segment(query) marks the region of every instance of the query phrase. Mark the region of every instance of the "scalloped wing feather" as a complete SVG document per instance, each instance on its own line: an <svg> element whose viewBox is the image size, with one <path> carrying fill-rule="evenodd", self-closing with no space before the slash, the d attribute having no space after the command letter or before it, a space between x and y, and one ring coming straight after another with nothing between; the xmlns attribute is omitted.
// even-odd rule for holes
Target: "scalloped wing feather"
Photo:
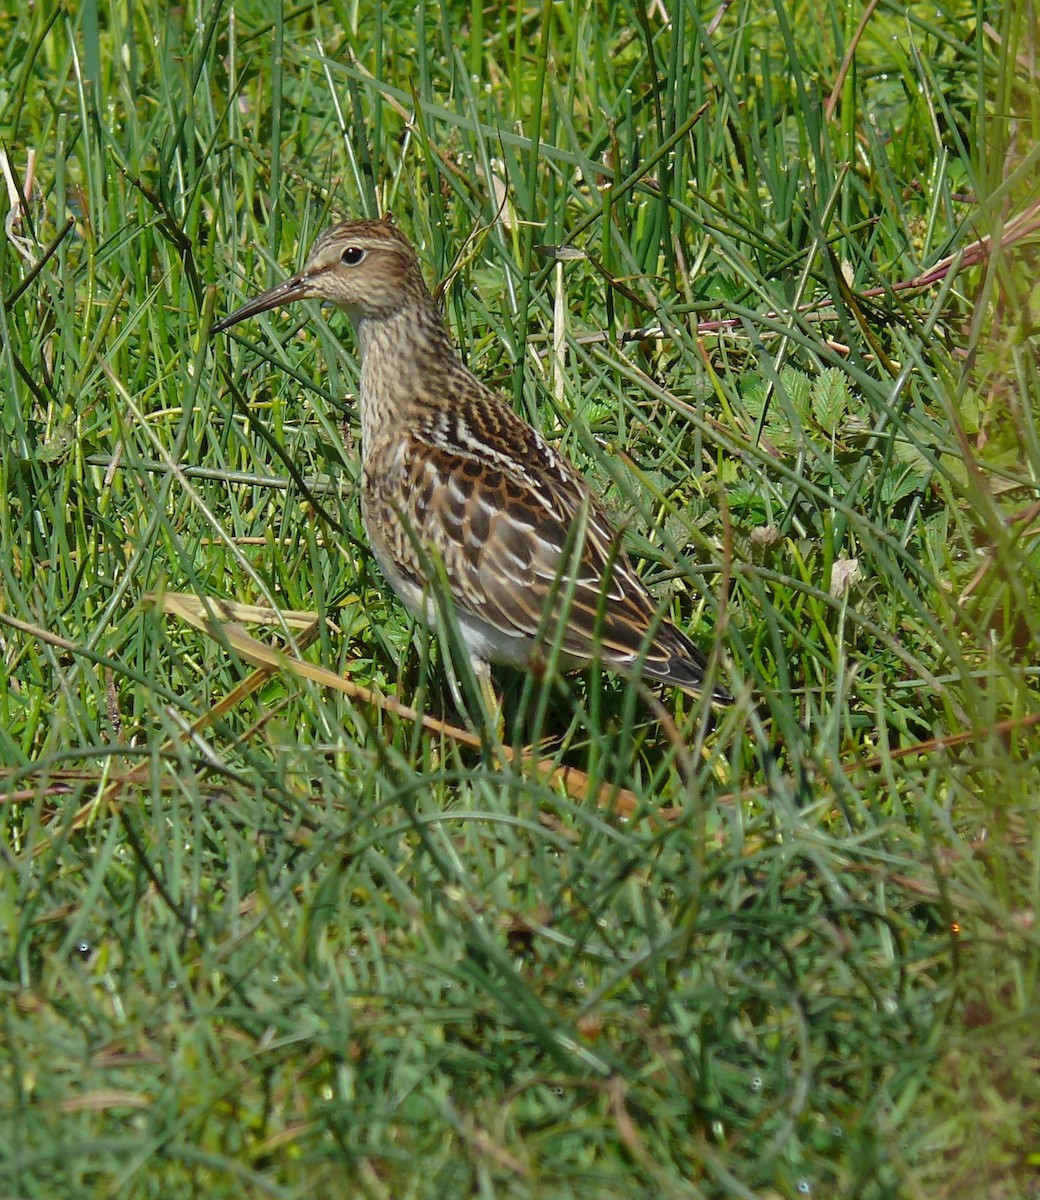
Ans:
<svg viewBox="0 0 1040 1200"><path fill-rule="evenodd" d="M480 622L484 651L501 641L496 659L515 662L518 645L530 644L531 658L542 656L557 639L565 660L576 666L596 657L621 672L632 671L693 691L700 690L706 661L685 635L658 614L652 598L620 548L620 538L601 505L576 470L492 393L485 393L433 414L394 456L399 467L366 481L366 520L374 543L392 538L378 557L392 561L401 578L390 582L416 612L415 597L428 578L430 549L439 554L458 610ZM412 592L410 604L401 581ZM715 698L729 699L720 688Z"/></svg>

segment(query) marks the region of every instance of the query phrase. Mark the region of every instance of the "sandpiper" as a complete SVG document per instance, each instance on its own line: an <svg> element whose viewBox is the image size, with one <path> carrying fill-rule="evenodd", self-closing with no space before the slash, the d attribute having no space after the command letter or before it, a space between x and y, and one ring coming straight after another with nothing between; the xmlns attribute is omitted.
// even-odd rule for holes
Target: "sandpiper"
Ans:
<svg viewBox="0 0 1040 1200"><path fill-rule="evenodd" d="M485 695L490 694L490 663L503 663L538 670L556 647L562 668L584 666L597 657L610 670L672 685L694 695L706 690L707 661L686 634L665 617L629 561L602 504L573 465L461 363L411 243L388 219L349 220L320 234L303 269L246 303L214 326L214 333L275 307L311 297L343 308L353 323L361 353L360 406L363 521L375 556L390 585L411 613L431 625L435 620L434 581L442 575L450 591L462 638ZM710 700L727 704L733 699L721 684L710 683Z"/></svg>

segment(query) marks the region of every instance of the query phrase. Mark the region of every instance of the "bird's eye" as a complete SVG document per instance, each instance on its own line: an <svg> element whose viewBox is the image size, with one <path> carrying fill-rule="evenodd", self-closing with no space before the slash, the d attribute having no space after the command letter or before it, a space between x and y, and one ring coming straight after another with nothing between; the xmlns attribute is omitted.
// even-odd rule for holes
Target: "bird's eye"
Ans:
<svg viewBox="0 0 1040 1200"><path fill-rule="evenodd" d="M365 258L365 251L357 246L348 246L343 252L341 256L342 263L349 266L356 266Z"/></svg>

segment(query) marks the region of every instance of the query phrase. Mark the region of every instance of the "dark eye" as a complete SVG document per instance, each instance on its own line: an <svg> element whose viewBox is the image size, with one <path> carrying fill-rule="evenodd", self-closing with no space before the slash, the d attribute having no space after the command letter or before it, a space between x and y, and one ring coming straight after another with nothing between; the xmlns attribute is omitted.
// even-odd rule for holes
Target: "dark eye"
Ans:
<svg viewBox="0 0 1040 1200"><path fill-rule="evenodd" d="M357 246L348 246L343 252L341 256L341 260L345 265L352 266L358 265L365 258L365 251Z"/></svg>

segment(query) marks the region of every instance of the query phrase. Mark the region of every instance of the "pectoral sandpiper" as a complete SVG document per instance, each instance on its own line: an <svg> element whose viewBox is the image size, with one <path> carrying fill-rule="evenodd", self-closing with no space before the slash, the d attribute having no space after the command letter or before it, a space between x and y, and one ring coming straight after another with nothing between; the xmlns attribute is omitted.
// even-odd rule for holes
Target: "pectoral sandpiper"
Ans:
<svg viewBox="0 0 1040 1200"><path fill-rule="evenodd" d="M537 669L556 646L562 667L585 666L596 657L612 671L658 681L697 695L705 689L706 659L684 633L664 617L620 546L620 539L603 506L574 466L463 365L455 350L410 241L388 220L349 220L320 234L303 269L251 300L214 326L215 333L279 305L307 298L330 302L350 315L361 351L360 404L363 520L375 557L392 588L415 617L434 623L433 579L442 571L453 600L462 639L486 695L491 662ZM711 684L710 699L727 704L732 698L720 684Z"/></svg>

